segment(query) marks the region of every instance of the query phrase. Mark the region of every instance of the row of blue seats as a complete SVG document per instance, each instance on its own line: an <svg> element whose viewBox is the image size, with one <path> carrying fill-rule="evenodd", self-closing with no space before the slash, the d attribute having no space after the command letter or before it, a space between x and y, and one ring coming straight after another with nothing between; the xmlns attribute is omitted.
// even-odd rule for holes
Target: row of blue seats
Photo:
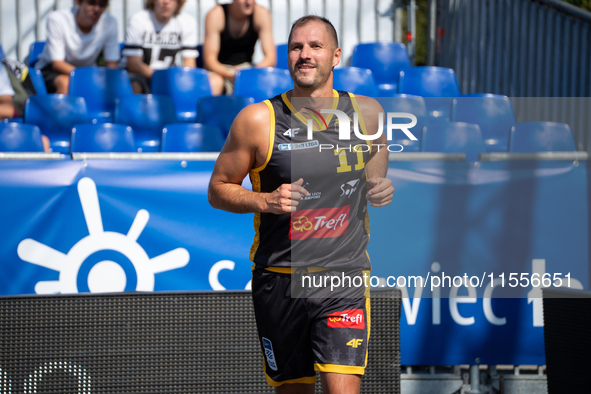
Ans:
<svg viewBox="0 0 591 394"><path fill-rule="evenodd" d="M136 141L132 127L123 124L101 123L84 123L74 125L71 131L67 151L62 153L97 152L142 152L141 144ZM161 131L160 152L219 152L223 146L224 142L223 135L217 127L195 123L177 123L165 125ZM12 122L0 123L0 152L43 152L41 130L35 125Z"/></svg>
<svg viewBox="0 0 591 394"><path fill-rule="evenodd" d="M467 161L477 161L479 153L486 153L483 139L478 125L461 122L444 122L436 123L422 130L420 144L421 152L465 153ZM75 124L71 131L68 151L63 153L88 152L142 152L141 143L137 143L132 127L127 125L106 123ZM551 122L522 122L511 128L509 142L509 152L561 151L574 151L574 142L568 125ZM219 152L224 144L223 136L218 127L194 123L178 123L165 125L161 132L160 152ZM0 124L0 152L42 152L41 131L37 126L29 124L11 123ZM532 141L537 141L539 148L535 150Z"/></svg>
<svg viewBox="0 0 591 394"><path fill-rule="evenodd" d="M72 127L77 124L90 123L117 123L131 126L135 134L135 140L138 148L145 152L155 152L159 151L162 130L164 125L180 122L176 114L173 102L169 97L156 95L127 95L115 100L112 119L99 118L99 122L88 109L87 102L83 97L68 95L51 94L30 96L27 100L24 112L24 123L35 125L49 138L52 151L62 153L68 153ZM199 116L196 122L215 127L221 137L225 140L233 120L240 110L253 102L252 98L237 96L219 96L215 97L203 97L196 106L199 110Z"/></svg>
<svg viewBox="0 0 591 394"><path fill-rule="evenodd" d="M486 152L505 152L510 150L509 136L512 128L517 125L510 100L506 96L488 96L451 98L450 122L460 122L478 125ZM85 98L66 95L37 95L29 98L25 107L25 123L35 124L48 136L56 152L67 152L71 128L76 124L97 121L89 114ZM158 151L160 132L165 124L176 123L180 120L176 115L172 100L166 96L150 95L128 95L116 100L114 111L114 122L129 125L135 130L137 140L144 151ZM440 118L433 118L428 115L428 103L434 99L410 96L401 96L394 98L378 98L386 113L401 112L413 114L417 119L417 124L412 130L418 140L413 142L401 132L393 135L393 143L398 143L404 146L406 151L421 151L421 137L426 129L430 129L442 122ZM241 109L255 101L251 98L236 96L202 97L197 104L198 112L197 122L218 127L225 138L235 117ZM532 151L558 150L551 145L555 139L569 141L561 150L575 150L574 136L567 125L568 136L549 137L541 141L530 141ZM393 123L408 123L408 119L393 120Z"/></svg>

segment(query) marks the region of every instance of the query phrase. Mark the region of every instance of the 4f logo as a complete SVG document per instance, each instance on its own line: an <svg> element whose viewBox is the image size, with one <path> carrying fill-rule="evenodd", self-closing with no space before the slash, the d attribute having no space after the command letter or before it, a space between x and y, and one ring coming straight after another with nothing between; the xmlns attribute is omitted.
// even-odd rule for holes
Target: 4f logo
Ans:
<svg viewBox="0 0 591 394"><path fill-rule="evenodd" d="M364 339L353 339L346 343L347 346L352 346L350 347L356 348L362 344L363 340Z"/></svg>

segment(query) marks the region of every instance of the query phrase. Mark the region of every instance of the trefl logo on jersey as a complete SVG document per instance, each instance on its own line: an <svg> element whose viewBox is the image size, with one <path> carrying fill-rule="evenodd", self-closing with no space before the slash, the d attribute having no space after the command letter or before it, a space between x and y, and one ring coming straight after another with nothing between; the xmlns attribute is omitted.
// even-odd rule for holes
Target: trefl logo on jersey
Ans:
<svg viewBox="0 0 591 394"><path fill-rule="evenodd" d="M352 309L343 311L332 313L328 315L328 324L327 322L329 328L344 328L363 329L365 328L364 315L362 309Z"/></svg>
<svg viewBox="0 0 591 394"><path fill-rule="evenodd" d="M332 238L342 236L347 230L349 223L350 206L329 208L315 209L306 209L294 212L291 215L290 239L295 240L302 240L310 238Z"/></svg>

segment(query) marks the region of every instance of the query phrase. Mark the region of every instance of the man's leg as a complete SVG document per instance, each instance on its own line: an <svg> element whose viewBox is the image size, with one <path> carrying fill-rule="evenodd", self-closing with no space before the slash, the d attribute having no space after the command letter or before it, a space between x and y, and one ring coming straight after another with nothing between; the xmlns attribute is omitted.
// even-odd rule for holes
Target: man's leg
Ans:
<svg viewBox="0 0 591 394"><path fill-rule="evenodd" d="M62 74L57 76L54 80L54 84L56 89L55 93L60 94L68 94L69 90L69 75Z"/></svg>
<svg viewBox="0 0 591 394"><path fill-rule="evenodd" d="M359 375L353 375L325 372L321 372L321 378L322 386L324 394L360 394L361 376Z"/></svg>
<svg viewBox="0 0 591 394"><path fill-rule="evenodd" d="M296 383L294 384L285 384L276 388L276 394L314 394L315 390L315 384L308 384Z"/></svg>

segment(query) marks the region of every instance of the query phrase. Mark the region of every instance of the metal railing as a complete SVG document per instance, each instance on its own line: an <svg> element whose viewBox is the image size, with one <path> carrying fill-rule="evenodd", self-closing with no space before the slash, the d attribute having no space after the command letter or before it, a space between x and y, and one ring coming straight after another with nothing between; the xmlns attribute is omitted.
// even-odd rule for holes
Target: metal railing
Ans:
<svg viewBox="0 0 591 394"><path fill-rule="evenodd" d="M346 65L356 44L360 42L367 42L380 40L391 41L395 38L395 24L399 30L403 24L401 20L395 21L395 15L402 15L395 12L399 2L395 0L257 0L257 3L269 9L272 15L274 40L276 44L286 43L291 23L296 19L309 13L325 16L334 24L337 30L343 51L342 65ZM23 61L28 54L31 43L45 40L45 21L50 12L56 9L73 7L74 0L2 0L0 4L0 40L7 57ZM119 40L124 41L126 23L129 17L144 7L144 0L112 0L108 11L117 19ZM204 32L204 20L208 11L218 3L225 3L230 1L216 0L188 0L185 5L183 11L195 17L198 23L199 41L203 42ZM255 59L262 54L259 47L255 53Z"/></svg>

